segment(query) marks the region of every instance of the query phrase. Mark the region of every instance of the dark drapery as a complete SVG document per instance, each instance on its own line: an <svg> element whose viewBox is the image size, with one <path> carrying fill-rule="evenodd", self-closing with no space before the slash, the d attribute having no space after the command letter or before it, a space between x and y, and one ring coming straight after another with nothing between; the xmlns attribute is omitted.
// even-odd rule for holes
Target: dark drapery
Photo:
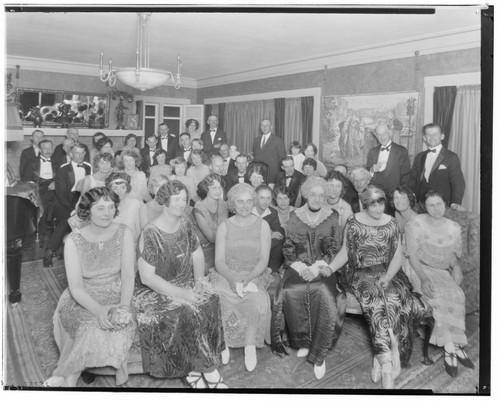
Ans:
<svg viewBox="0 0 500 401"><path fill-rule="evenodd" d="M301 100L302 125L302 144L312 143L312 137L313 115L314 97L311 96L307 97L302 97Z"/></svg>
<svg viewBox="0 0 500 401"><path fill-rule="evenodd" d="M210 129L210 128L207 122L208 118L212 113L212 104L205 104L204 110L205 116L205 129L203 130L202 131Z"/></svg>
<svg viewBox="0 0 500 401"><path fill-rule="evenodd" d="M436 87L434 91L433 114L433 122L441 125L445 137L443 141L443 146L447 148L450 138L451 126L457 91L457 87L453 86L447 86L445 87Z"/></svg>
<svg viewBox="0 0 500 401"><path fill-rule="evenodd" d="M283 139L285 135L285 98L278 98L274 99L275 105L275 115L274 130L274 134Z"/></svg>
<svg viewBox="0 0 500 401"><path fill-rule="evenodd" d="M224 131L224 119L225 107L225 103L219 103L218 106L218 129L221 129L219 130ZM228 139L229 141L229 138Z"/></svg>

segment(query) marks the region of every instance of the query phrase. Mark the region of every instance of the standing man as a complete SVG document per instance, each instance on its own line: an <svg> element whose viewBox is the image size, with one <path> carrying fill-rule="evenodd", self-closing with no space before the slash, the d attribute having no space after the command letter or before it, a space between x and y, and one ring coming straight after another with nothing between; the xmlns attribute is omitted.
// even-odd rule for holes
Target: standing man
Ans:
<svg viewBox="0 0 500 401"><path fill-rule="evenodd" d="M278 186L282 186L286 187L290 189L292 193L292 197L290 200L290 205L297 207L300 206L301 201L300 192L300 188L305 181L305 177L302 173L295 169L294 159L291 155L284 157L281 163L281 167L282 171L279 172L277 178L276 183Z"/></svg>
<svg viewBox="0 0 500 401"><path fill-rule="evenodd" d="M179 142L178 137L174 134L169 134L169 128L167 124L163 122L158 127L157 146L167 152L167 157L166 164L170 164L170 161L174 159L179 146Z"/></svg>
<svg viewBox="0 0 500 401"><path fill-rule="evenodd" d="M280 162L286 155L286 151L284 143L282 139L272 133L272 129L273 127L269 119L263 119L260 123L260 129L262 134L254 139L252 149L253 151L254 161L259 162L264 162L269 166L268 179L269 185L273 190L277 179L277 175L280 169Z"/></svg>
<svg viewBox="0 0 500 401"><path fill-rule="evenodd" d="M22 151L20 161L20 181L31 181L26 176L31 174L27 170L31 164L33 160L39 156L40 150L39 146L40 142L44 139L44 132L40 130L35 130L32 134L31 139L32 145Z"/></svg>
<svg viewBox="0 0 500 401"><path fill-rule="evenodd" d="M149 177L151 167L157 164L156 155L159 148L157 147L158 142L157 137L152 135L146 139L146 143L144 147L140 150L141 162L139 169L144 172L147 177Z"/></svg>
<svg viewBox="0 0 500 401"><path fill-rule="evenodd" d="M376 128L374 133L379 143L379 145L370 149L368 153L366 168L370 171L371 179L370 184L377 186L381 189L389 196L398 185L406 185L408 181L410 172L410 162L407 149L399 144L392 142L393 133L386 124L379 124Z"/></svg>
<svg viewBox="0 0 500 401"><path fill-rule="evenodd" d="M227 138L226 133L218 128L218 117L214 115L210 115L207 120L210 129L202 133L201 138L203 142L203 149L209 158L218 153L220 147L223 143L227 143Z"/></svg>
<svg viewBox="0 0 500 401"><path fill-rule="evenodd" d="M54 209L58 223L50 239L44 255L43 262L44 267L48 267L52 266L52 257L62 243L65 235L70 232L70 228L68 220L80 196L79 187L79 183L87 175L91 175L91 165L84 161L85 155L85 150L82 144L76 142L71 149L71 155L72 161L61 166L56 174L55 183L55 204Z"/></svg>
<svg viewBox="0 0 500 401"><path fill-rule="evenodd" d="M73 139L74 143L79 143L79 132L77 128L68 128L66 132L66 138L70 138ZM53 156L56 160L60 160L62 159L66 156L66 152L62 149L62 144L58 144L54 150L54 152ZM86 144L81 144L85 151L85 157L84 161L88 163L90 163L90 153L88 148Z"/></svg>
<svg viewBox="0 0 500 401"><path fill-rule="evenodd" d="M460 165L460 161L458 155L442 146L442 141L445 137L440 125L435 123L431 123L423 126L424 139L429 149L416 155L412 168L408 185L415 193L418 202L423 203L425 194L430 190L434 190L438 192L442 195L446 205L458 210L464 210L461 205L465 189L465 180Z"/></svg>

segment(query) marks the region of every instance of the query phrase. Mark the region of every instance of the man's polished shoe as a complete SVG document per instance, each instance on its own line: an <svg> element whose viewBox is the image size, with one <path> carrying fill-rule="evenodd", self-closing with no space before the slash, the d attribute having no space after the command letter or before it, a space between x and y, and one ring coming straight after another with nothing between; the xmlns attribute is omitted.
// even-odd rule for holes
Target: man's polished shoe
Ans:
<svg viewBox="0 0 500 401"><path fill-rule="evenodd" d="M465 351L462 347L457 347L456 350L456 356L458 361L464 366L471 369L474 369L474 365Z"/></svg>
<svg viewBox="0 0 500 401"><path fill-rule="evenodd" d="M52 250L48 249L45 252L43 259L43 267L47 267L45 268L52 267L53 265L52 260L53 254Z"/></svg>

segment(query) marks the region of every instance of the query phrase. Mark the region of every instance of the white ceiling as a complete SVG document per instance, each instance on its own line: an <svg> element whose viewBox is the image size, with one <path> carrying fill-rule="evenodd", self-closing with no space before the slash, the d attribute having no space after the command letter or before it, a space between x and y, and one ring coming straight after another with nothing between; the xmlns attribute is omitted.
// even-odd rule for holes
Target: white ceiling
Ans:
<svg viewBox="0 0 500 401"><path fill-rule="evenodd" d="M480 26L480 15L477 8L456 7L438 8L435 14L427 15L383 14L301 14L299 9L294 13L181 13L153 13L150 20L150 67L175 70L177 53L181 54L183 61L183 76L201 80L305 61L367 49L375 49L391 44L445 36L470 30L478 30ZM6 14L6 52L8 57L25 57L39 59L59 60L73 63L97 65L99 61L99 53L103 50L106 62L111 56L115 67L135 66L135 54L137 31L137 13L114 12L78 13L74 12L44 13L19 12Z"/></svg>

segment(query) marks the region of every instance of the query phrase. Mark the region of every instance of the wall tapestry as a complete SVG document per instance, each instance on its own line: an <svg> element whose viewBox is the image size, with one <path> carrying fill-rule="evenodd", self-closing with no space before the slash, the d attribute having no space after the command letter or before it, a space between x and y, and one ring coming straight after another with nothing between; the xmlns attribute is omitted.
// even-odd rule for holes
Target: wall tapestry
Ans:
<svg viewBox="0 0 500 401"><path fill-rule="evenodd" d="M393 131L393 141L407 148L411 157L415 152L416 114L418 107L418 92L405 92L403 93L373 94L350 96L322 96L321 115L321 125L320 140L322 152L321 156L323 161L326 165L333 166L337 164L345 164L348 168L365 165L369 149L379 144L373 133L376 126L381 123L388 124Z"/></svg>

